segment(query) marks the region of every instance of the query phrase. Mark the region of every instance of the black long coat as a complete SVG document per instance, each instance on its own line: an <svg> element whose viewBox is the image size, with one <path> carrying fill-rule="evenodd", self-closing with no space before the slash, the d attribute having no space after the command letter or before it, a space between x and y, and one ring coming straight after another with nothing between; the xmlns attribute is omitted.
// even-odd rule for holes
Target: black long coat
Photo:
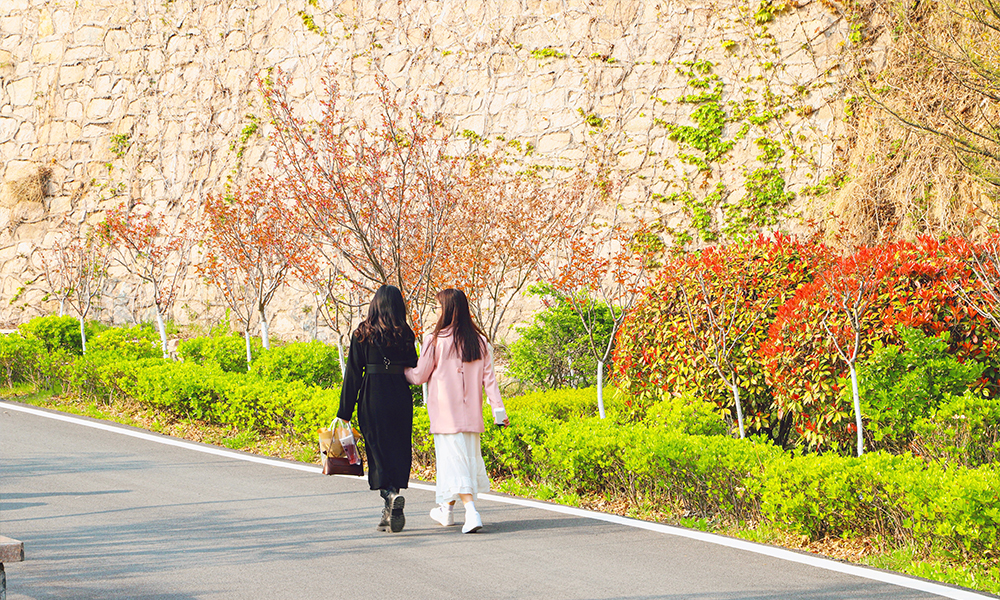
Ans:
<svg viewBox="0 0 1000 600"><path fill-rule="evenodd" d="M418 362L414 344L405 344L401 347L384 347L368 342L359 342L355 333L351 340L338 413L338 418L351 421L356 405L358 415L357 424L364 438L368 461L368 478L371 489L407 488L411 468L412 452L411 447L413 412L412 395L404 374L367 373L366 365L383 365L386 358L392 366L415 367Z"/></svg>

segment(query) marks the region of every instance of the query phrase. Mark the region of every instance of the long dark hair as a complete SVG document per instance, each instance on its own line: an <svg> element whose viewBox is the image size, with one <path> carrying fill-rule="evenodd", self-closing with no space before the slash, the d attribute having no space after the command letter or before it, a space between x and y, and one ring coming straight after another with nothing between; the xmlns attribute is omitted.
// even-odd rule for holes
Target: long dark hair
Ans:
<svg viewBox="0 0 1000 600"><path fill-rule="evenodd" d="M476 325L471 316L467 297L460 289L447 289L440 291L435 297L441 308L439 319L434 330L435 337L443 328L452 327L452 334L456 348L464 363L473 362L485 357L486 350L485 345L481 336L485 337L480 328Z"/></svg>
<svg viewBox="0 0 1000 600"><path fill-rule="evenodd" d="M390 285L383 285L376 292L369 306L368 316L358 327L355 333L359 342L367 342L388 347L401 347L407 344L413 344L415 340L415 335L406 321L406 309L402 294L397 287Z"/></svg>

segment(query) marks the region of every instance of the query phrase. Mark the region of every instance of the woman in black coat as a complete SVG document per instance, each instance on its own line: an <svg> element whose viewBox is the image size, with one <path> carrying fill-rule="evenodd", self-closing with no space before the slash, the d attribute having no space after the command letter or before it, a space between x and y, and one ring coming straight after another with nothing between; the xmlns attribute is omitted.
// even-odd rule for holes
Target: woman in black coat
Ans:
<svg viewBox="0 0 1000 600"><path fill-rule="evenodd" d="M412 395L404 373L405 367L416 367L415 335L407 323L404 300L399 288L384 284L377 291L370 305L367 319L361 323L352 336L338 413L339 418L349 422L357 405L358 425L364 438L368 461L370 489L379 490L385 504L378 530L400 532L406 523L403 511L405 501L398 491L408 487L412 456L411 443L413 411Z"/></svg>

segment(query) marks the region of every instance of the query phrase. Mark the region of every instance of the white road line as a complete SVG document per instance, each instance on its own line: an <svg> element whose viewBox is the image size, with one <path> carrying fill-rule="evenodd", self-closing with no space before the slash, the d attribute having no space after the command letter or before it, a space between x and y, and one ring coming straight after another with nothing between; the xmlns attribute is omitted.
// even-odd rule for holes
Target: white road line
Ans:
<svg viewBox="0 0 1000 600"><path fill-rule="evenodd" d="M754 553L818 568L890 584L957 600L988 600L995 597L893 573L878 570L825 558L709 533L576 508L512 497L497 496L492 494L479 494L481 499L596 520L695 540ZM118 425L84 419L62 413L56 413L0 402L2 408L84 426L154 442L218 456L295 470L317 473L321 472L320 466L271 459L190 442L166 436L128 429ZM434 492L434 486L412 482L409 487ZM346 478L359 481L358 477L341 475Z"/></svg>

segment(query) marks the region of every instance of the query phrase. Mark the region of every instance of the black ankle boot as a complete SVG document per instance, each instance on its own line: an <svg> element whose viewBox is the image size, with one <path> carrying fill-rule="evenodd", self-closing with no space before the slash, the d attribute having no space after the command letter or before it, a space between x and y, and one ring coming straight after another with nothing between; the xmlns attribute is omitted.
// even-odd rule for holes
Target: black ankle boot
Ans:
<svg viewBox="0 0 1000 600"><path fill-rule="evenodd" d="M381 519L377 527L377 531L387 531L390 526L390 508L387 506L383 508L381 515Z"/></svg>
<svg viewBox="0 0 1000 600"><path fill-rule="evenodd" d="M405 504L405 498L397 493L391 493L389 500L389 507L386 509L390 511L389 520L390 531L394 533L400 532L405 527L405 517L403 513L403 509Z"/></svg>

